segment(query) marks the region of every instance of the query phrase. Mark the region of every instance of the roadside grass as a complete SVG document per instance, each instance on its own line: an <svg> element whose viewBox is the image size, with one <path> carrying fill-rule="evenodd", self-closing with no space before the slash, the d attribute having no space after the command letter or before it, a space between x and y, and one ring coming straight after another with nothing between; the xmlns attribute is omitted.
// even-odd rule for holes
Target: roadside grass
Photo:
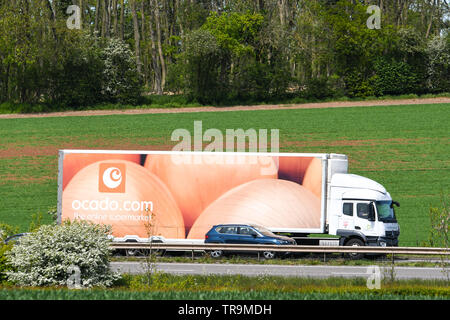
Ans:
<svg viewBox="0 0 450 320"><path fill-rule="evenodd" d="M21 288L5 285L0 288L0 300L47 300L68 300L72 299L81 300L93 299L98 300L118 299L125 300L157 299L170 300L197 300L201 299L216 300L220 299L227 300L297 300L301 299L318 300L356 300L429 299L449 300L450 296L449 282L434 280L398 280L392 283L382 283L380 289L367 289L367 279L362 278L346 279L337 277L324 279L298 278L271 276L264 276L253 277L238 275L174 275L162 273L154 273L150 285L145 275L125 275L114 287L109 289L99 288L76 290L58 287L42 288Z"/></svg>
<svg viewBox="0 0 450 320"><path fill-rule="evenodd" d="M38 212L47 212L48 208L56 206L57 198L57 150L63 148L155 150L169 150L177 143L170 140L172 132L178 128L185 128L193 134L194 121L202 120L203 132L209 128L217 128L224 134L227 129L270 129L278 129L280 133L280 152L318 152L343 153L349 155L349 171L375 180L382 184L402 206L395 211L401 228L400 246L415 246L425 244L428 239L429 225L429 206L439 206L440 194L450 194L450 161L449 152L450 138L448 134L450 104L424 104L418 105L315 109L275 110L166 114L122 115L83 117L0 119L0 221L20 227L24 232L31 221L31 214ZM52 218L44 216L44 223L49 223Z"/></svg>

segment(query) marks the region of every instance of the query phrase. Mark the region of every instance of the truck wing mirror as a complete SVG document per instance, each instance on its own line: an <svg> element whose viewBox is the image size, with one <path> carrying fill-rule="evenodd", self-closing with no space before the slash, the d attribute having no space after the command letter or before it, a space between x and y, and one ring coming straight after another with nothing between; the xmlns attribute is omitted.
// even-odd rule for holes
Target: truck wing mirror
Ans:
<svg viewBox="0 0 450 320"><path fill-rule="evenodd" d="M400 206L399 202L395 201L392 201L390 205L390 208L393 208L394 206L394 205L398 207L400 207Z"/></svg>

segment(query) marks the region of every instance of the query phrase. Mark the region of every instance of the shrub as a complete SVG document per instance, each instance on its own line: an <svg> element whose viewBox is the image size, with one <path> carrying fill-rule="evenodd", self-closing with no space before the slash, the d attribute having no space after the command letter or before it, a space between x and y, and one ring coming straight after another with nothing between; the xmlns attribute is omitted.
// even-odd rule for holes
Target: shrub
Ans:
<svg viewBox="0 0 450 320"><path fill-rule="evenodd" d="M427 89L431 92L445 92L450 90L450 33L446 37L436 36L429 41L426 50L428 60L427 67L427 82L426 80Z"/></svg>
<svg viewBox="0 0 450 320"><path fill-rule="evenodd" d="M375 69L376 75L374 83L375 93L378 95L397 95L413 93L418 90L419 82L419 76L415 73L410 65L404 62L390 61L383 59L379 59L375 64Z"/></svg>
<svg viewBox="0 0 450 320"><path fill-rule="evenodd" d="M108 101L113 102L136 104L140 99L142 87L142 80L137 70L136 60L133 53L125 42L121 40L112 38L108 40L106 47L102 51L101 57L104 62L103 77L103 93Z"/></svg>
<svg viewBox="0 0 450 320"><path fill-rule="evenodd" d="M48 87L45 102L57 104L62 108L74 108L99 103L102 99L101 91L102 87L101 79L103 67L103 62L99 55L99 50L96 44L92 40L82 36L80 39L76 38L66 48L57 61L49 58L46 65L47 83L42 85Z"/></svg>
<svg viewBox="0 0 450 320"><path fill-rule="evenodd" d="M345 79L346 92L349 97L354 97L363 98L374 95L375 91L373 87L371 79L366 79L362 73L355 71L349 73L344 77Z"/></svg>
<svg viewBox="0 0 450 320"><path fill-rule="evenodd" d="M333 96L333 92L330 87L327 78L321 78L317 79L311 79L307 82L306 86L306 90L304 94L307 99L324 99Z"/></svg>
<svg viewBox="0 0 450 320"><path fill-rule="evenodd" d="M6 281L7 279L7 272L12 271L11 266L8 262L7 253L11 250L12 246L13 245L7 245L3 243L0 243L0 284Z"/></svg>
<svg viewBox="0 0 450 320"><path fill-rule="evenodd" d="M18 233L19 232L17 227L13 227L9 225L4 223L0 223L0 243L4 243L2 242L8 237Z"/></svg>
<svg viewBox="0 0 450 320"><path fill-rule="evenodd" d="M77 222L71 223L67 222L61 225L43 225L37 231L22 238L11 250L7 255L14 270L7 273L9 280L19 285L26 286L46 286L51 285L66 286L73 270L79 270L79 283L80 287L111 286L120 276L111 272L109 268L109 260L111 253L109 245L110 241L108 237L110 233L110 228L106 226L93 224L85 222Z"/></svg>
<svg viewBox="0 0 450 320"><path fill-rule="evenodd" d="M429 211L430 223L431 225L429 237L429 245L439 247L449 248L450 242L450 236L449 238L450 230L450 210L446 201L443 194L441 197L441 205L437 207L430 207Z"/></svg>
<svg viewBox="0 0 450 320"><path fill-rule="evenodd" d="M8 237L17 233L18 229L6 224L0 223L0 283L1 283L7 280L7 272L12 270L11 266L8 262L7 256L7 252L11 251L12 245L10 244L8 245L4 244L4 240Z"/></svg>

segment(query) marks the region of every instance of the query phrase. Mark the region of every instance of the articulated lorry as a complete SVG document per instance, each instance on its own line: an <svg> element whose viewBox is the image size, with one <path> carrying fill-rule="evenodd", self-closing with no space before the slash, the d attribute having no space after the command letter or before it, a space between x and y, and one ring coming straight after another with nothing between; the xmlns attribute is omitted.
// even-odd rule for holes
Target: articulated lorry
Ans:
<svg viewBox="0 0 450 320"><path fill-rule="evenodd" d="M129 241L138 242L156 239L160 242L177 242L194 243L204 241L205 234L216 224L260 224L275 233L291 236L301 245L397 246L399 233L394 207L399 205L382 185L368 178L348 173L348 157L342 154L294 153L240 153L216 152L148 151L59 150L58 198L58 221L71 220L83 220L110 225L115 241Z"/></svg>

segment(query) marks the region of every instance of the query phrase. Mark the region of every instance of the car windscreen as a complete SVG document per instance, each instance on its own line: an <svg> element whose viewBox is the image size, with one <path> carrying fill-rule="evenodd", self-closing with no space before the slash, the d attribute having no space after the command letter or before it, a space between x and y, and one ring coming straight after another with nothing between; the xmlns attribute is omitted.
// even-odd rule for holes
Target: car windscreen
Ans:
<svg viewBox="0 0 450 320"><path fill-rule="evenodd" d="M252 225L252 227L262 234L266 236L268 236L272 237L276 236L275 234L270 231L266 228L262 226L256 225Z"/></svg>

